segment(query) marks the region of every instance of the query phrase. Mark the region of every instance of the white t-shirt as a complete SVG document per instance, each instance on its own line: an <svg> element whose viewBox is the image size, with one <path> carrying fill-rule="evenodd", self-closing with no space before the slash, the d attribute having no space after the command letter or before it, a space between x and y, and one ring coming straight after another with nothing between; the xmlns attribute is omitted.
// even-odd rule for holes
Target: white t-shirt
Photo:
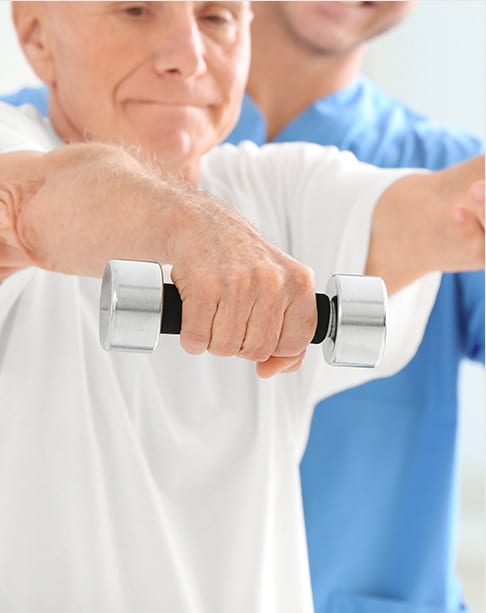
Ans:
<svg viewBox="0 0 486 613"><path fill-rule="evenodd" d="M98 346L99 281L30 269L13 275L0 288L0 611L22 613L310 613L312 604L298 470L315 402L326 395L402 367L417 348L438 287L438 275L424 278L391 299L387 350L382 366L376 370L340 369L326 366L319 347L310 346L304 367L298 373L261 380L256 377L254 364L241 359L186 355L180 347L178 337L163 337L154 355L107 354ZM201 187L232 204L274 243L314 268L318 290L323 290L332 272L362 272L366 258L370 220L376 199L403 171L377 170L357 163L351 155L311 145L293 144L260 148L247 144L217 148L203 160ZM0 105L0 152L19 150L49 150L60 143L38 115Z"/></svg>

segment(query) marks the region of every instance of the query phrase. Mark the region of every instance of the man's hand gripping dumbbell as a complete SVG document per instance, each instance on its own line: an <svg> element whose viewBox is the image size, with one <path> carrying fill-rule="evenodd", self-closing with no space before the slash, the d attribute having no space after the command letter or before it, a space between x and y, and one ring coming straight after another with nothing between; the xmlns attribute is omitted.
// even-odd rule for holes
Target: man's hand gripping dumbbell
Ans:
<svg viewBox="0 0 486 613"><path fill-rule="evenodd" d="M175 285L163 283L162 268L157 263L125 260L111 260L106 266L103 278L100 306L100 339L104 350L151 352L156 348L160 334L179 334L181 329L182 301ZM349 275L332 275L325 294L316 294L317 318L316 331L311 343L323 343L323 354L329 364L342 366L375 367L380 359L385 345L387 299L385 286L381 278Z"/></svg>

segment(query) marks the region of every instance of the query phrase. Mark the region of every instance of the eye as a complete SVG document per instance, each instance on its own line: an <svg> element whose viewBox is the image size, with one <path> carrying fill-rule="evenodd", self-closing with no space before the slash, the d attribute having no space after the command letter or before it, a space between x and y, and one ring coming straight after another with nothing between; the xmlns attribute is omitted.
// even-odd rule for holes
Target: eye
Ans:
<svg viewBox="0 0 486 613"><path fill-rule="evenodd" d="M232 20L230 15L223 16L223 15L218 14L214 14L212 15L208 15L204 17L205 20L216 25L224 25L230 23Z"/></svg>
<svg viewBox="0 0 486 613"><path fill-rule="evenodd" d="M138 3L136 4L132 4L128 5L123 8L123 12L127 15L131 17L144 17L147 13L147 8L146 3Z"/></svg>
<svg viewBox="0 0 486 613"><path fill-rule="evenodd" d="M235 21L235 17L231 11L231 10L219 7L211 7L208 11L202 15L203 20L211 24L221 26L232 25Z"/></svg>

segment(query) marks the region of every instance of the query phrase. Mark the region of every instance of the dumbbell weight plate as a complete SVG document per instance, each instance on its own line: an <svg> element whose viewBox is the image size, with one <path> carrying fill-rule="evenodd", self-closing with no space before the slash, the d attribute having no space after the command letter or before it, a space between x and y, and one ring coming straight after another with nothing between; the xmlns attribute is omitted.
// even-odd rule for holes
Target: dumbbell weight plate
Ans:
<svg viewBox="0 0 486 613"><path fill-rule="evenodd" d="M164 283L159 263L122 260L111 260L106 267L102 285L100 308L100 340L104 350L114 350L140 352L150 352L155 349L161 332L173 334L180 332L180 316L182 304L176 287ZM382 354L385 340L386 308L386 290L383 282L380 278L349 275L334 275L329 281L326 294L317 295L319 322L313 342L318 344L324 340L323 353L327 362L333 365L368 367L375 366Z"/></svg>
<svg viewBox="0 0 486 613"><path fill-rule="evenodd" d="M103 278L100 302L99 332L101 345L107 351L113 350L139 352L150 352L155 350L160 336L162 310L163 288L162 270L158 263L150 262L123 260L110 260L106 266Z"/></svg>
<svg viewBox="0 0 486 613"><path fill-rule="evenodd" d="M380 360L384 350L386 337L387 294L385 284L381 278L369 276L341 275L333 275L329 280L326 291L331 300L331 306L334 313L331 319L331 329L323 344L323 353L326 360L329 364L340 366L375 367Z"/></svg>

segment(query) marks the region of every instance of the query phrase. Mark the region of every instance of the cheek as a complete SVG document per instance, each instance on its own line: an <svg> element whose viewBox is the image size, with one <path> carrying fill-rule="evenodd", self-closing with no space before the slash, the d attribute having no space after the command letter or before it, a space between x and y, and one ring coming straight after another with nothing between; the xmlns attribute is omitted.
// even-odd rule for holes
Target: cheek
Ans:
<svg viewBox="0 0 486 613"><path fill-rule="evenodd" d="M238 52L236 59L232 64L228 72L227 81L228 79L228 86L233 95L237 97L238 100L241 100L247 84L250 67L250 50L249 44Z"/></svg>
<svg viewBox="0 0 486 613"><path fill-rule="evenodd" d="M223 104L220 113L225 122L225 130L230 122L232 128L238 117L243 96L246 86L246 72L238 75L231 71L226 77L225 81L226 85L226 89L223 96Z"/></svg>
<svg viewBox="0 0 486 613"><path fill-rule="evenodd" d="M242 97L245 90L249 71L249 46L239 45L237 49L226 54L222 60L209 67L215 81L218 87L221 101L220 110L221 114L233 113L236 106L238 110Z"/></svg>
<svg viewBox="0 0 486 613"><path fill-rule="evenodd" d="M118 81L122 80L123 70L127 71L126 67L132 65L135 60L133 51L128 44L122 44L106 35L101 38L94 37L91 29L84 29L72 30L66 29L60 42L60 46L56 54L57 58L57 69L59 73L59 82L65 85L64 89L70 89L64 93L69 96L77 94L83 96L84 102L91 106L91 102L104 98L111 97Z"/></svg>

